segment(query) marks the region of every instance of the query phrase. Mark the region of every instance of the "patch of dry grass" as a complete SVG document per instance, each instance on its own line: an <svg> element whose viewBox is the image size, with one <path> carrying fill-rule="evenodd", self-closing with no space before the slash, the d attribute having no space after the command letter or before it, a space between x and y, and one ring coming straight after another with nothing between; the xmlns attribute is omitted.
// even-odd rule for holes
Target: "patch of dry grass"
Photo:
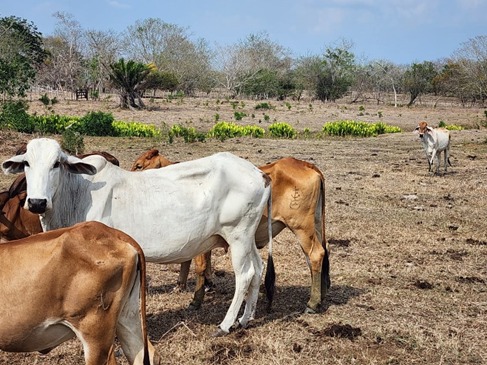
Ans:
<svg viewBox="0 0 487 365"><path fill-rule="evenodd" d="M331 262L332 286L324 304L325 310L317 315L302 314L309 295L309 273L301 250L292 233L286 230L275 239L274 252L277 276L277 291L272 313L265 312L264 298L260 299L256 319L249 328L236 330L224 338L210 338L211 334L224 316L233 295L234 279L228 254L217 253L214 260L216 291L207 295L202 309L197 312L187 309L192 292L173 292L178 273L178 266L149 264L148 323L151 338L167 364L388 364L485 364L487 360L487 225L485 221L487 202L487 132L484 128L452 132L452 167L446 175L430 176L418 138L408 132L365 139L277 140L240 138L223 142L211 141L189 144L178 141L171 145L161 141L138 139L85 138L86 150L106 150L118 157L127 169L140 153L155 146L171 160L180 161L197 158L218 151L230 151L259 165L290 155L315 163L326 176L326 213L327 237L332 247ZM472 125L480 114L471 109L382 108L385 121L411 132L419 120L444 120L449 124ZM165 105L154 111L134 114L133 120L177 122L191 120L200 127L211 122L216 103L190 105ZM316 130L327 120L356 115L358 108L323 104L313 105L313 113L304 102L301 107L292 108L293 118L282 108L282 120L301 128L307 127ZM0 364L82 364L81 345L75 339L52 351L49 355L0 353ZM20 142L32 137L1 132L1 161L13 154ZM1 188L7 187L14 177L1 176ZM55 106L67 113L76 104ZM121 116L132 113L109 109ZM125 358L119 357L119 362L125 364ZM221 105L218 113L226 113Z"/></svg>

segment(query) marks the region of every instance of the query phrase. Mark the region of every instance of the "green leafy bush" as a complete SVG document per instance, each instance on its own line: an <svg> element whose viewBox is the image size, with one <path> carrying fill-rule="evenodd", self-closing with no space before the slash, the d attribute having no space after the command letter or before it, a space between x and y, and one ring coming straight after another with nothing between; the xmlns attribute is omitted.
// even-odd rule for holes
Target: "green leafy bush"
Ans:
<svg viewBox="0 0 487 365"><path fill-rule="evenodd" d="M243 112L235 111L234 114L235 120L239 121L243 119L243 118L247 116L245 112Z"/></svg>
<svg viewBox="0 0 487 365"><path fill-rule="evenodd" d="M35 126L35 131L45 134L62 134L68 127L73 126L73 130L78 130L79 117L70 116L55 114L48 114L44 115L38 115L30 116Z"/></svg>
<svg viewBox="0 0 487 365"><path fill-rule="evenodd" d="M179 124L174 124L171 128L169 132L169 141L171 144L175 137L182 137L185 142L194 142L198 141L203 142L206 138L204 133L199 132L198 133L194 127L185 127Z"/></svg>
<svg viewBox="0 0 487 365"><path fill-rule="evenodd" d="M266 102L262 102L262 103L256 105L255 108L257 110L261 109L264 110L268 110L273 109L272 105L271 104Z"/></svg>
<svg viewBox="0 0 487 365"><path fill-rule="evenodd" d="M114 119L113 115L110 113L100 112L102 111L96 112L93 111L88 113L84 116L79 119L79 123L77 127L79 132L85 135L94 136L117 136L116 131L113 125Z"/></svg>
<svg viewBox="0 0 487 365"><path fill-rule="evenodd" d="M448 130L464 130L464 127L459 125L447 125L445 128Z"/></svg>
<svg viewBox="0 0 487 365"><path fill-rule="evenodd" d="M222 121L214 125L207 134L207 138L215 138L224 141L225 139L243 136L249 136L259 138L264 136L265 132L263 128L256 126L241 126L236 124L232 122L228 122Z"/></svg>
<svg viewBox="0 0 487 365"><path fill-rule="evenodd" d="M323 125L322 131L324 134L336 136L356 136L365 137L376 136L380 134L389 133L396 133L401 132L401 128L387 125L381 122L377 123L372 123L349 120L341 120L343 121L328 122Z"/></svg>
<svg viewBox="0 0 487 365"><path fill-rule="evenodd" d="M296 130L290 125L288 123L280 122L276 122L271 124L268 128L271 136L281 138L295 138L297 134Z"/></svg>
<svg viewBox="0 0 487 365"><path fill-rule="evenodd" d="M61 147L68 152L75 155L80 154L84 152L84 140L82 135L78 132L73 129L68 127L62 134Z"/></svg>
<svg viewBox="0 0 487 365"><path fill-rule="evenodd" d="M161 134L161 130L154 126L155 125L151 125L140 123L135 122L113 121L112 125L115 131L115 136L130 137L159 137Z"/></svg>
<svg viewBox="0 0 487 365"><path fill-rule="evenodd" d="M28 107L26 102L21 100L16 101L8 101L3 104L1 109L0 118L0 128L5 129L12 129L19 132L27 133L31 133L35 131L35 126L32 120L27 112Z"/></svg>

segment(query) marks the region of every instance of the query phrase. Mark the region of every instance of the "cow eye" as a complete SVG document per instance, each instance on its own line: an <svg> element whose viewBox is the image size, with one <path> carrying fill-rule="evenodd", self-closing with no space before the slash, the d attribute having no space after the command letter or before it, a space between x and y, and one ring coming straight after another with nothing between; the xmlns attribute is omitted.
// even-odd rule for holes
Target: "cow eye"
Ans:
<svg viewBox="0 0 487 365"><path fill-rule="evenodd" d="M54 163L53 168L59 168L60 164L60 162L58 161Z"/></svg>

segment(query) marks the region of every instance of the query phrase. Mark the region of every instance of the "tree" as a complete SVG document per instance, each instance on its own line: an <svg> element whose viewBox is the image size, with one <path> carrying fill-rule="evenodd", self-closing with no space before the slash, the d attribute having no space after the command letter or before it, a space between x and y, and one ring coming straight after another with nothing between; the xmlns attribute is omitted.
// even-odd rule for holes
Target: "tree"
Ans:
<svg viewBox="0 0 487 365"><path fill-rule="evenodd" d="M125 51L129 58L146 64L154 63L159 71L171 73L178 78L178 88L188 94L192 94L197 89L207 89L212 87L213 74L211 69L212 53L204 40L191 41L187 29L168 23L156 18L149 18L142 21L138 21L132 26L128 27L124 37Z"/></svg>
<svg viewBox="0 0 487 365"><path fill-rule="evenodd" d="M310 55L299 58L296 62L296 65L294 69L294 77L296 88L296 90L313 92L316 90L318 78L322 71L322 61L320 57L316 55Z"/></svg>
<svg viewBox="0 0 487 365"><path fill-rule="evenodd" d="M42 36L33 23L26 22L27 20L12 16L8 17L0 18L0 93L10 97L19 96L25 96L26 91L34 80L37 72L47 54L42 43Z"/></svg>
<svg viewBox="0 0 487 365"><path fill-rule="evenodd" d="M288 51L278 44L270 40L266 33L250 34L247 38L235 45L219 48L218 55L216 59L217 70L219 75L218 84L237 95L241 92L246 92L253 89L252 83L262 83L262 78L271 76L269 73L274 73L277 80L284 78L291 68L291 59ZM256 85L256 89L262 90L262 85Z"/></svg>
<svg viewBox="0 0 487 365"><path fill-rule="evenodd" d="M78 21L76 21L72 15L68 13L57 12L53 14L58 21L54 34L55 43L61 47L54 49L50 49L53 60L52 65L56 66L55 72L62 74L62 79L58 86L73 91L80 87L85 87L87 83L87 78L84 72L83 56L84 42L83 31Z"/></svg>
<svg viewBox="0 0 487 365"><path fill-rule="evenodd" d="M142 94L147 90L154 90L152 91L160 90L175 91L178 85L178 81L177 77L173 74L169 72L159 71L153 63L148 66L150 71L146 78L140 87Z"/></svg>
<svg viewBox="0 0 487 365"><path fill-rule="evenodd" d="M120 37L118 34L112 31L103 31L89 30L85 32L85 36L87 47L86 59L87 77L89 86L99 94L104 90L106 81L109 79L110 65L116 62L120 55L121 42Z"/></svg>
<svg viewBox="0 0 487 365"><path fill-rule="evenodd" d="M462 44L461 48L456 51L452 60L454 62L459 65L459 70L465 90L470 94L472 101L479 101L483 104L487 98L487 36L477 36Z"/></svg>
<svg viewBox="0 0 487 365"><path fill-rule="evenodd" d="M328 47L325 52L324 57L321 64L322 68L317 81L315 92L318 99L322 101L334 101L343 96L352 84L355 70L355 55L350 51L351 45L345 42L341 46L333 47Z"/></svg>
<svg viewBox="0 0 487 365"><path fill-rule="evenodd" d="M353 102L357 101L359 98L364 97L366 93L370 93L378 104L384 101L384 95L392 92L394 96L394 106L397 107L397 102L400 83L403 73L400 66L396 66L392 62L384 60L375 60L363 65L357 66L355 70L354 83L353 81L352 90L354 95Z"/></svg>
<svg viewBox="0 0 487 365"><path fill-rule="evenodd" d="M422 63L413 63L410 68L405 71L403 80L404 90L410 94L410 102L406 105L411 106L421 94L427 93L433 91L433 81L437 74L435 67L433 63L429 61L425 61Z"/></svg>
<svg viewBox="0 0 487 365"><path fill-rule="evenodd" d="M134 109L144 108L145 106L142 100L142 96L143 90L142 86L150 72L149 67L144 64L132 60L126 61L122 58L117 62L109 66L111 70L109 77L114 85L119 88L120 102L120 107Z"/></svg>

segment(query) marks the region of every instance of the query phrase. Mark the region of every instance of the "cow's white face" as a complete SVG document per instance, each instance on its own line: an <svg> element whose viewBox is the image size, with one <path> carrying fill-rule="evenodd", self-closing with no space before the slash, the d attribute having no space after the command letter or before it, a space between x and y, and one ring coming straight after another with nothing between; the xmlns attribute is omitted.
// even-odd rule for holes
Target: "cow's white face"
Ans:
<svg viewBox="0 0 487 365"><path fill-rule="evenodd" d="M96 168L75 157L68 155L62 151L57 141L45 138L31 140L27 145L27 149L25 153L20 155L16 155L3 163L2 167L5 173L16 173L25 172L27 185L27 194L25 207L34 213L42 214L51 209L53 197L61 183L62 168L72 173L83 173L92 175L96 172Z"/></svg>

